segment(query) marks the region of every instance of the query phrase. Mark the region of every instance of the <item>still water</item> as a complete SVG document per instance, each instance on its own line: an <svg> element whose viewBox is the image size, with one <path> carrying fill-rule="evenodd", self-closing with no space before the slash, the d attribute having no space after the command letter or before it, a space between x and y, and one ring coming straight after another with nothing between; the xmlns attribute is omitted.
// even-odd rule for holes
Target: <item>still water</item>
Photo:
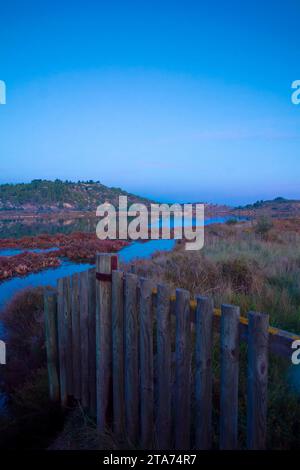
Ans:
<svg viewBox="0 0 300 470"><path fill-rule="evenodd" d="M9 301L16 292L29 287L46 286L55 286L59 278L89 269L92 265L81 263L76 263L66 260L62 260L61 266L54 268L49 268L37 273L33 273L26 276L13 278L0 283L0 310ZM175 245L175 240L150 240L146 242L141 242L137 241L132 243L128 246L120 250L118 254L121 262L130 262L138 258L150 258L156 251L170 251ZM233 219L232 215L225 217L217 217L204 220L206 225L217 223L224 223L229 219ZM10 256L26 251L19 249L8 249L0 250L0 256ZM185 220L186 226L192 225L193 219ZM48 250L37 250L25 250L39 252ZM235 218L239 220L245 220L241 218ZM58 248L51 248L50 250L54 250ZM1 322L0 324L0 335L1 333Z"/></svg>

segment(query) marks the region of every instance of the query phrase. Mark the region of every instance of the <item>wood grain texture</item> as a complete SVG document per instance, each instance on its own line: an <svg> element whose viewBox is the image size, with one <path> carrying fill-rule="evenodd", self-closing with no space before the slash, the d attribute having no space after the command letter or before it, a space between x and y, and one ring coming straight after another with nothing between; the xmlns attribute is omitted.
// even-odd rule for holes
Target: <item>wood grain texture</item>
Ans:
<svg viewBox="0 0 300 470"><path fill-rule="evenodd" d="M152 293L152 281L141 277L140 282L139 315L140 313L140 332L139 336L140 342L140 382L141 430L141 449L153 449L154 415L154 398L153 375L153 316Z"/></svg>
<svg viewBox="0 0 300 470"><path fill-rule="evenodd" d="M133 445L136 445L139 433L139 382L138 359L138 308L137 285L138 279L136 275L128 273L125 276L125 405L126 431L129 442Z"/></svg>
<svg viewBox="0 0 300 470"><path fill-rule="evenodd" d="M124 378L124 357L125 353L124 338L124 291L123 272L119 271L112 271L112 330L113 352L113 428L115 435L121 438L124 437L125 431L125 401Z"/></svg>
<svg viewBox="0 0 300 470"><path fill-rule="evenodd" d="M176 314L176 379L175 402L175 449L190 449L190 411L191 389L190 381L191 375L191 354L190 305L190 295L188 291L181 289L176 289L176 302L175 306Z"/></svg>
<svg viewBox="0 0 300 470"><path fill-rule="evenodd" d="M59 401L60 395L58 364L58 340L57 317L57 293L54 291L44 291L44 304L45 326L46 344L47 360L49 391L49 396L51 401Z"/></svg>
<svg viewBox="0 0 300 470"><path fill-rule="evenodd" d="M96 276L96 270L93 268L88 270L88 345L88 359L89 363L88 367L89 373L89 406L90 412L92 416L96 416Z"/></svg>
<svg viewBox="0 0 300 470"><path fill-rule="evenodd" d="M73 396L74 392L73 387L73 371L72 338L72 322L71 299L71 278L67 276L64 280L64 316L66 328L67 338L67 354L66 358L67 374L67 387L69 396Z"/></svg>
<svg viewBox="0 0 300 470"><path fill-rule="evenodd" d="M57 283L58 298L57 301L57 315L58 337L58 343L59 365L59 371L60 393L60 397L62 406L67 406L67 398L66 361L66 345L65 341L64 320L64 312L63 307L64 303L63 298L63 279L59 279Z"/></svg>
<svg viewBox="0 0 300 470"><path fill-rule="evenodd" d="M221 391L220 414L220 448L225 450L232 449L237 449L238 445L238 389L239 367L239 321L240 311L239 307L228 305L222 305L221 328Z"/></svg>
<svg viewBox="0 0 300 470"><path fill-rule="evenodd" d="M258 450L265 449L266 445L267 423L267 398L268 376L268 338L269 316L261 313L249 312L248 317L249 321L248 332L248 366L247 389L247 449Z"/></svg>
<svg viewBox="0 0 300 470"><path fill-rule="evenodd" d="M72 364L72 329L71 316L70 293L70 278L63 278L58 280L58 336L59 354L60 376L61 400L62 405L66 406L68 402L68 396L73 394L72 385L72 379L73 375Z"/></svg>
<svg viewBox="0 0 300 470"><path fill-rule="evenodd" d="M89 305L88 290L89 281L88 276L88 270L80 273L80 335L81 343L80 341L81 360L80 364L81 382L81 403L84 408L88 408L89 404L89 339L88 324L89 320L88 315L88 303Z"/></svg>
<svg viewBox="0 0 300 470"><path fill-rule="evenodd" d="M111 305L111 293L112 289L111 282L101 280L96 283L96 372L97 394L97 424L99 432L104 432L107 426L110 424L112 411L112 328ZM105 274L111 274L111 257L116 255L100 253L96 257L96 268L97 272Z"/></svg>
<svg viewBox="0 0 300 470"><path fill-rule="evenodd" d="M286 359L290 360L291 345L295 340L299 340L300 336L296 334L277 328L273 327L269 327L269 352ZM248 321L245 317L240 317L239 331L240 335L240 340L247 343L248 339ZM216 329L220 329L221 317L219 309L214 309L214 326ZM190 305L191 309L191 322L194 323L195 321L195 314L196 306L194 301L191 301ZM175 301L172 295L171 302L171 314L175 316ZM153 295L154 299L154 303L156 303L157 292L154 289Z"/></svg>
<svg viewBox="0 0 300 470"><path fill-rule="evenodd" d="M159 284L157 290L157 300L156 304L157 320L157 400L156 423L157 445L158 449L171 449L171 334L170 336L171 328L170 293L171 293L169 285Z"/></svg>
<svg viewBox="0 0 300 470"><path fill-rule="evenodd" d="M196 327L196 345L195 360L196 364L195 381L196 431L196 448L200 450L211 449L212 445L212 360L213 338L213 303L212 298L197 296L197 307L195 315Z"/></svg>
<svg viewBox="0 0 300 470"><path fill-rule="evenodd" d="M73 362L73 373L74 397L80 401L81 395L81 349L80 326L80 310L79 305L80 301L79 292L79 274L75 273L72 277L71 282L72 321L72 340Z"/></svg>

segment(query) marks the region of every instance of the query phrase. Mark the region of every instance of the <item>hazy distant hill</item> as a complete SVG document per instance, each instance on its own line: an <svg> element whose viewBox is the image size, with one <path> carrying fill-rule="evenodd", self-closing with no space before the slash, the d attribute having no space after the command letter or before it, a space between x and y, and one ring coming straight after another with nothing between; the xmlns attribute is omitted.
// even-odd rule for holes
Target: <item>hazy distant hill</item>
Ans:
<svg viewBox="0 0 300 470"><path fill-rule="evenodd" d="M282 197L277 197L276 199L270 200L263 201L263 200L258 201L253 204L249 204L244 206L240 206L234 209L240 214L243 215L253 215L257 216L262 215L267 215L273 217L298 216L300 216L300 200L292 200L286 199Z"/></svg>
<svg viewBox="0 0 300 470"><path fill-rule="evenodd" d="M108 187L98 182L91 181L74 183L73 182L57 180L53 181L43 180L34 180L30 183L14 184L4 184L0 185L0 210L22 210L31 211L50 210L54 211L59 210L95 210L98 205L104 202L109 202L118 206L118 195L127 195L129 203L138 202L149 204L149 200L126 192L120 188Z"/></svg>

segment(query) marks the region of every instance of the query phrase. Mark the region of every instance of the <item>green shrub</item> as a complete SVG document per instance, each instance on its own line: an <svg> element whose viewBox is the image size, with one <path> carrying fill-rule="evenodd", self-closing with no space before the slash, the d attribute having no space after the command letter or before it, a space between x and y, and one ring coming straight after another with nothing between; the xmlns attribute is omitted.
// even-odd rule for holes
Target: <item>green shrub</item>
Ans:
<svg viewBox="0 0 300 470"><path fill-rule="evenodd" d="M258 219L258 220L255 227L255 232L260 235L264 236L270 231L273 226L273 224L269 217L263 216Z"/></svg>
<svg viewBox="0 0 300 470"><path fill-rule="evenodd" d="M237 219L231 218L227 220L226 223L228 225L233 225L237 224Z"/></svg>

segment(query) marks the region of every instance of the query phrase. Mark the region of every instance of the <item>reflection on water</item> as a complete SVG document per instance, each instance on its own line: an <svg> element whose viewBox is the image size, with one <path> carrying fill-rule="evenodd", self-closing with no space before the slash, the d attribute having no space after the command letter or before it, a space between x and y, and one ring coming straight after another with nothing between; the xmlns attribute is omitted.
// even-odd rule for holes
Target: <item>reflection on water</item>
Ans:
<svg viewBox="0 0 300 470"><path fill-rule="evenodd" d="M68 219L62 218L53 218L45 216L39 217L25 217L18 219L0 219L0 238L20 238L26 236L34 236L46 233L52 235L59 233L69 234L76 231L92 232L96 230L97 219L94 217L72 217Z"/></svg>
<svg viewBox="0 0 300 470"><path fill-rule="evenodd" d="M0 283L0 308L18 291L27 287L46 286L48 285L55 286L58 279L65 276L71 275L76 272L80 272L90 267L90 264L75 263L63 259L61 266L44 270L38 273L33 273L23 277L17 277ZM129 262L137 258L148 258L157 251L167 251L172 249L175 244L175 240L151 240L144 242L137 241L119 251L120 260L124 262ZM205 225L216 223L224 223L233 217L229 216L227 217L218 217L205 220ZM10 249L0 250L0 255L6 252L6 256L19 253L26 250ZM191 225L192 220L190 219L185 221L187 226ZM91 224L85 227L91 228ZM42 250L31 250L37 252ZM0 333L1 331L1 322L0 324ZM84 219L86 223L88 219ZM81 222L84 220L80 218Z"/></svg>
<svg viewBox="0 0 300 470"><path fill-rule="evenodd" d="M37 273L32 273L23 277L16 277L0 283L0 309L16 292L28 287L47 286L55 286L58 279L65 276L71 275L77 272L81 272L91 267L91 265L87 263L75 263L67 260L63 260L61 266L54 268L49 268Z"/></svg>
<svg viewBox="0 0 300 470"><path fill-rule="evenodd" d="M131 244L120 250L119 255L120 260L127 263L137 258L150 258L152 254L158 251L167 251L172 249L175 245L175 240L151 240L146 242L135 242Z"/></svg>
<svg viewBox="0 0 300 470"><path fill-rule="evenodd" d="M61 218L55 217L48 215L50 216L32 217L25 217L18 219L0 219L0 238L19 238L25 236L34 236L44 234L54 235L58 233L70 234L76 231L91 232L95 232L97 223L99 219L95 217L79 217ZM206 218L205 224L212 223L223 223L230 219L243 220L246 218L230 216L223 217ZM192 218L185 219L184 224L188 226L194 225L196 219L191 217ZM171 226L174 226L173 219L171 217ZM178 219L176 218L175 226L178 225ZM160 221L158 226L162 226L162 222Z"/></svg>
<svg viewBox="0 0 300 470"><path fill-rule="evenodd" d="M76 263L66 260L62 260L61 266L44 270L38 273L33 273L23 277L17 277L0 283L0 310L11 299L16 292L29 287L46 286L55 286L59 278L89 269L92 265L85 263ZM47 222L42 218L29 224L22 221L8 221L7 225L0 221L0 237L19 237L27 235L37 235L43 233L55 234L58 233L70 233L76 231L94 231L96 226L97 220L84 218L74 219L70 222L65 220L57 221L57 224ZM176 243L175 240L150 240L146 242L135 242L119 251L120 260L124 262L129 262L137 258L148 258L157 251L167 251L172 249ZM0 251L0 256L10 256L26 251L17 249L4 249ZM204 224L223 223L232 218L228 217L219 217L207 219ZM0 409L3 414L5 397L0 391ZM0 321L0 337L5 340L5 332ZM191 226L194 220L190 219L185 221L187 226ZM47 250L37 250L26 250L38 252Z"/></svg>
<svg viewBox="0 0 300 470"><path fill-rule="evenodd" d="M81 272L91 267L92 265L85 263L76 263L66 260L62 260L61 266L54 268L49 268L37 273L32 273L26 276L20 277L16 277L0 283L0 310L9 301L16 292L29 287L46 286L56 286L57 280L62 277L71 275L77 272ZM148 258L155 252L158 250L164 250L164 251L172 249L175 244L175 240L153 240L145 243L135 242L119 251L120 261L129 262L136 258ZM1 321L0 323L0 334L1 332Z"/></svg>

